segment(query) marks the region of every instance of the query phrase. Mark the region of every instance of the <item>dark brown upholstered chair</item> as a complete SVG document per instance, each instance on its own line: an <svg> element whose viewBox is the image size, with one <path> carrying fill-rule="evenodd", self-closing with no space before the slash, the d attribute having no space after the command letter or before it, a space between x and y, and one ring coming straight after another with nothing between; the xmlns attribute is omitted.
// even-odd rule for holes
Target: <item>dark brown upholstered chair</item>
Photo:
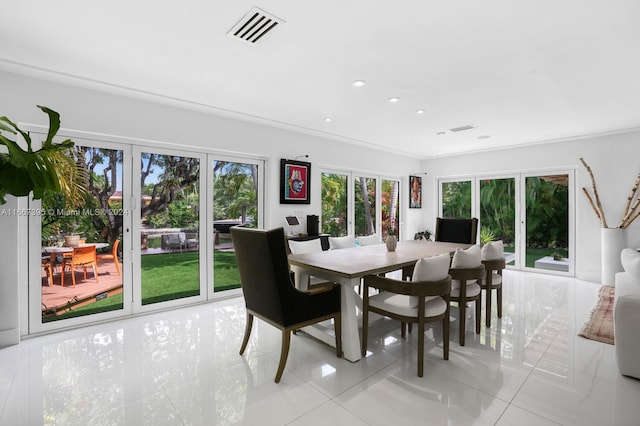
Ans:
<svg viewBox="0 0 640 426"><path fill-rule="evenodd" d="M504 258L492 260L481 260L486 270L486 275L481 286L485 291L486 300L485 303L485 319L486 327L490 329L491 323L492 290L496 290L496 296L497 312L498 318L502 318L502 275L506 263Z"/></svg>
<svg viewBox="0 0 640 426"><path fill-rule="evenodd" d="M401 332L403 339L406 334L406 324L418 323L418 352L417 373L418 377L423 377L424 361L424 345L425 323L442 321L443 333L443 356L444 360L449 360L449 295L451 287L451 277L447 276L444 280L419 282L410 282L371 275L365 277L364 282L362 344L362 356L366 355L368 335L368 313L372 312L392 318L401 322ZM370 297L369 292L370 287L378 289L380 293ZM402 295L398 298L394 295ZM417 304L414 302L417 297Z"/></svg>
<svg viewBox="0 0 640 426"><path fill-rule="evenodd" d="M476 244L477 236L478 222L477 218L468 219L462 218L437 218L436 226L435 241L460 243L465 244Z"/></svg>
<svg viewBox="0 0 640 426"><path fill-rule="evenodd" d="M306 326L333 318L335 331L337 356L342 357L341 338L341 309L340 288L336 285L328 285L321 291L315 286L313 294L297 290L292 282L287 255L284 230L279 228L267 231L232 226L231 231L246 307L247 317L244 337L239 354L244 353L250 337L254 315L282 331L282 341L280 361L274 382L279 383L284 370L289 351L291 332Z"/></svg>

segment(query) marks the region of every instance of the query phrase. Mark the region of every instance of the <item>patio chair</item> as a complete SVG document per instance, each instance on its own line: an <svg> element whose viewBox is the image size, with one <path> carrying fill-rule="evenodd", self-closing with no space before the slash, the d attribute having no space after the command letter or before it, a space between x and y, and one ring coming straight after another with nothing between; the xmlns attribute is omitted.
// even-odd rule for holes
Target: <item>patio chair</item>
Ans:
<svg viewBox="0 0 640 426"><path fill-rule="evenodd" d="M98 261L101 262L107 260L112 260L115 265L118 275L122 275L121 272L121 268L120 263L118 257L118 249L120 241L119 239L116 239L113 245L111 254L104 254L98 255Z"/></svg>
<svg viewBox="0 0 640 426"><path fill-rule="evenodd" d="M61 279L61 286L64 286L64 282L65 272L67 268L70 270L72 279L73 287L76 285L75 273L75 269L82 268L84 275L84 280L88 279L86 271L88 267L92 267L96 284L98 281L98 270L96 250L96 246L92 245L91 246L79 247L74 247L71 257L63 257Z"/></svg>
<svg viewBox="0 0 640 426"><path fill-rule="evenodd" d="M183 248L186 248L186 237L185 233L175 233L166 235L166 243L167 247L171 250L178 250L182 253Z"/></svg>
<svg viewBox="0 0 640 426"><path fill-rule="evenodd" d="M333 319L335 333L336 353L338 357L342 357L341 338L341 305L340 288L336 285L326 285L323 292L316 290L313 294L297 290L294 286L290 273L283 227L267 231L249 228L233 227L231 231L247 314L245 333L239 355L244 353L250 338L254 315L282 331L282 341L280 359L274 382L279 382L283 373L289 352L291 333L303 327L327 320Z"/></svg>

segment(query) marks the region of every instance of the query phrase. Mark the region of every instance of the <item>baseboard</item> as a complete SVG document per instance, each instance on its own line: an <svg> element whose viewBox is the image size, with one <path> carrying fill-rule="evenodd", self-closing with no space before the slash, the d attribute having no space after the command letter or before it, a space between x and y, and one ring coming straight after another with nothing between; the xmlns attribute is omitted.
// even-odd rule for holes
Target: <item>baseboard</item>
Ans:
<svg viewBox="0 0 640 426"><path fill-rule="evenodd" d="M15 328L11 329L5 330L0 330L0 349L8 346L16 345L20 343L20 335L19 328Z"/></svg>

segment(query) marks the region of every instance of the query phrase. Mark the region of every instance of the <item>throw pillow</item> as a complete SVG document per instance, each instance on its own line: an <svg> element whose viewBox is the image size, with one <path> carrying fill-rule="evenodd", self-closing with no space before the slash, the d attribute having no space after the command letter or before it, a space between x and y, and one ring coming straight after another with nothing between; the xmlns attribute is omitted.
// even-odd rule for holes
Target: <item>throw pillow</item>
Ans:
<svg viewBox="0 0 640 426"><path fill-rule="evenodd" d="M440 255L426 258L422 258L417 261L413 271L412 281L416 282L421 281L438 281L444 279L448 274L450 259L448 252Z"/></svg>
<svg viewBox="0 0 640 426"><path fill-rule="evenodd" d="M357 236L356 241L362 246L377 244L381 244L383 242L377 234L371 234L373 235L365 236Z"/></svg>
<svg viewBox="0 0 640 426"><path fill-rule="evenodd" d="M329 241L330 249L338 249L351 248L355 247L355 240L354 236L350 235L349 236L337 237L329 237Z"/></svg>
<svg viewBox="0 0 640 426"><path fill-rule="evenodd" d="M634 249L626 248L621 253L621 262L625 272L629 274L636 280L640 280L640 252Z"/></svg>
<svg viewBox="0 0 640 426"><path fill-rule="evenodd" d="M494 260L499 259L503 257L504 249L503 243L502 239L497 241L489 242L482 247L481 252L481 260Z"/></svg>
<svg viewBox="0 0 640 426"><path fill-rule="evenodd" d="M453 257L451 268L456 269L460 269L473 268L477 267L481 265L481 250L479 245L475 245L465 250L457 249Z"/></svg>
<svg viewBox="0 0 640 426"><path fill-rule="evenodd" d="M292 254L303 254L317 252L323 251L322 250L321 240L317 238L312 240L304 241L298 241L290 240L288 241L290 250Z"/></svg>

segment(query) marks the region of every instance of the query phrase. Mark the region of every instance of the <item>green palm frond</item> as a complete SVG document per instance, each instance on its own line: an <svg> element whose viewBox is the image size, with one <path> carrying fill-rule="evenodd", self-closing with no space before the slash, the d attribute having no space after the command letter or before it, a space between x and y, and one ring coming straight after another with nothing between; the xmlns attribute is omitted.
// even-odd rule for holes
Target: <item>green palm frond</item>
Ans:
<svg viewBox="0 0 640 426"><path fill-rule="evenodd" d="M21 130L18 126L5 116L0 117L0 144L7 148L7 153L0 153L0 204L5 204L5 195L26 196L32 193L34 199L41 199L45 191L62 192L67 196L70 203L79 201L86 192L82 186L81 171L74 160L71 150L75 143L68 139L55 144L53 140L60 126L59 114L47 107L37 106L49 116L49 128L47 136L40 149L33 151L30 133ZM24 140L27 150L23 149L17 141L9 139L3 132L13 135L20 134Z"/></svg>

